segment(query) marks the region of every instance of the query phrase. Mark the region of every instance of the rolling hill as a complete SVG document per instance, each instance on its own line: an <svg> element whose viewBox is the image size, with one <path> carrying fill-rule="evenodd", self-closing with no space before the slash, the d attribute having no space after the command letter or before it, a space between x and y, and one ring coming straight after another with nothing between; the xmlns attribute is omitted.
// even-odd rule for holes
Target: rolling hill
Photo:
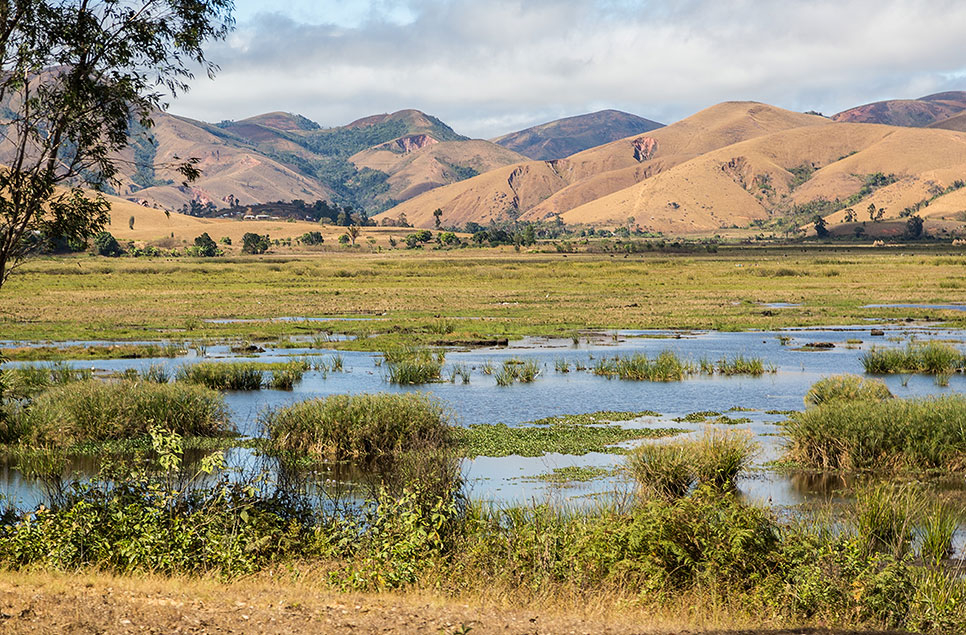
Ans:
<svg viewBox="0 0 966 635"><path fill-rule="evenodd" d="M700 112L674 124L597 147L558 161L531 161L510 166L432 191L403 203L385 212L380 218L394 218L403 213L408 221L418 226L433 226L433 209L443 209L443 223L461 225L469 221L481 223L518 218L522 220L540 220L564 214L570 210L633 185L707 152L744 140L795 127L826 124L828 120L820 117L800 114L753 102L726 102Z"/></svg>
<svg viewBox="0 0 966 635"><path fill-rule="evenodd" d="M614 110L604 110L598 112L565 118L504 135L491 140L495 143L535 160L550 160L566 158L578 152L623 138L644 133L662 127L662 124L631 114Z"/></svg>
<svg viewBox="0 0 966 635"><path fill-rule="evenodd" d="M958 91L951 91L926 96L915 99L905 99L881 101L863 105L833 115L832 119L839 122L860 123L872 123L908 127L925 127L949 118L966 110L966 92Z"/></svg>
<svg viewBox="0 0 966 635"><path fill-rule="evenodd" d="M132 146L123 153L124 164L120 187L113 192L123 199L174 211L193 201L225 208L232 201L242 205L299 199L311 202L319 199L374 213L438 186L460 181L491 169L526 160L523 156L487 141L466 139L435 118L413 109L361 118L345 126L325 129L304 117L282 112L269 113L242 120L212 124L160 113L149 133L142 131L132 137ZM171 166L177 162L176 157L198 157L202 176L195 182L183 186L182 179ZM166 166L155 170L145 166L152 164Z"/></svg>

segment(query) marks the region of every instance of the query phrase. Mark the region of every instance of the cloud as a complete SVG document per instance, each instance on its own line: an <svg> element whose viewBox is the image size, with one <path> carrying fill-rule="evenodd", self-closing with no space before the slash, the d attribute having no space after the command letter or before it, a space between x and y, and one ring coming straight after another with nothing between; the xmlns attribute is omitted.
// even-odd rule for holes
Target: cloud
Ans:
<svg viewBox="0 0 966 635"><path fill-rule="evenodd" d="M342 23L298 20L281 13L262 13L242 23L229 40L212 47L209 56L223 68L215 81L201 80L172 106L172 111L203 119L241 118L270 110L296 111L325 125L339 125L369 114L414 107L438 116L464 134L488 137L553 118L612 106L667 123L723 100L757 100L796 110L816 109L829 113L876 99L917 96L935 91L962 88L966 45L959 26L966 23L966 3L950 0L790 0L779 2L748 0L680 0L676 1L584 0L415 0L397 3L383 0Z"/></svg>

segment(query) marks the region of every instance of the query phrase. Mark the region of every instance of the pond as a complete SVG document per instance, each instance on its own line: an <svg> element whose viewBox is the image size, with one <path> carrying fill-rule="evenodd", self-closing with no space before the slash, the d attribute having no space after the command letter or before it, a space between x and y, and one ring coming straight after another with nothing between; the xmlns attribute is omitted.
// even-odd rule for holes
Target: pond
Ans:
<svg viewBox="0 0 966 635"><path fill-rule="evenodd" d="M625 426L684 429L688 435L701 432L708 424L673 421L696 411L715 411L745 422L720 428L750 430L762 447L752 471L737 482L740 492L749 500L783 508L827 499L841 483L836 480L789 476L768 469L768 463L782 457L781 415L768 413L803 409L803 396L815 381L830 374L862 373L861 355L872 347L901 346L912 340L940 339L966 351L966 331L934 328L927 325L877 326L885 335L873 336L870 327L788 329L768 332L658 331L622 331L582 334L576 344L572 339L525 338L503 347L448 351L443 373L447 379L453 365L464 364L470 371L470 383L439 383L416 386L398 386L388 383L379 353L341 351L345 372L308 372L292 391L267 390L225 393L236 427L244 436L260 437L259 414L266 409L316 397L342 393L424 391L436 396L449 408L458 424L503 423L513 427L548 416L606 411L652 411L661 414L620 423ZM592 453L580 456L550 454L540 457L482 457L464 460L463 469L468 494L473 498L505 504L551 501L569 505L591 504L597 495L630 487L617 471L624 457L614 454ZM654 356L667 349L692 362L737 356L758 357L777 370L759 377L695 375L681 382L626 381L595 376L590 372L572 370L576 365L590 369L601 358L638 353ZM315 348L269 348L255 355L236 355L226 346L209 346L202 356L213 361L244 361L277 362L303 356L324 358L337 352ZM966 387L966 377L954 375L947 386L938 386L930 376L887 376L883 379L896 396L905 397L959 391ZM158 363L172 371L202 358L193 350L187 358L77 361L69 364L102 372L142 369ZM499 387L494 376L483 373L487 362L496 367L511 358L536 361L541 371L533 383ZM42 489L8 466L0 466L0 492L27 507L41 500ZM543 477L556 470L569 467L600 468L601 477L581 482L554 483ZM252 465L252 450L230 450L228 457L233 465ZM569 364L571 372L558 372L555 365L562 360Z"/></svg>

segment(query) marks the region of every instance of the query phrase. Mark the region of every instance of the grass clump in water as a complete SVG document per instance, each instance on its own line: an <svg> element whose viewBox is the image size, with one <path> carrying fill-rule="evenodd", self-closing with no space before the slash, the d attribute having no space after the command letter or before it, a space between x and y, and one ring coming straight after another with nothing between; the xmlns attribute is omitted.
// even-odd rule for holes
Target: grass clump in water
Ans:
<svg viewBox="0 0 966 635"><path fill-rule="evenodd" d="M383 352L384 362L387 369L389 382L396 384L414 385L441 381L441 373L445 358L445 354L441 352L434 353L427 349L422 348L406 347L407 348L392 349Z"/></svg>
<svg viewBox="0 0 966 635"><path fill-rule="evenodd" d="M412 450L439 449L452 445L452 429L451 418L438 401L422 393L379 394L339 395L305 401L266 412L261 418L272 448L278 451L306 454L323 459L343 460L348 459L367 460L389 457Z"/></svg>
<svg viewBox="0 0 966 635"><path fill-rule="evenodd" d="M105 382L95 380L87 380L53 388L36 397L29 407L21 412L24 434L21 441L33 446L49 444L67 446L86 441L103 441L139 437L148 433L152 426L159 425L182 436L222 436L231 431L228 409L219 393L201 386L133 381Z"/></svg>
<svg viewBox="0 0 966 635"><path fill-rule="evenodd" d="M617 356L613 358L599 360L593 370L594 374L611 378L615 377L628 380L666 382L682 380L693 371L691 365L683 361L671 351L664 351L651 360L647 355L638 353L628 357L624 356Z"/></svg>
<svg viewBox="0 0 966 635"><path fill-rule="evenodd" d="M866 373L875 374L918 373L940 375L948 375L954 372L961 371L966 367L966 359L962 353L954 347L942 342L930 341L923 343L909 343L904 349L890 348L874 348L863 355L861 359Z"/></svg>
<svg viewBox="0 0 966 635"><path fill-rule="evenodd" d="M715 362L703 358L698 364L702 373L708 375L719 374L727 376L743 375L760 376L766 373L777 373L777 368L773 366L766 366L761 358L747 358L743 355L738 355L731 359L724 357Z"/></svg>
<svg viewBox="0 0 966 635"><path fill-rule="evenodd" d="M2 382L5 386L4 396L15 399L28 399L52 387L65 385L76 382L90 380L93 374L90 369L76 369L64 362L52 362L54 363L36 365L26 364L21 366L0 371L2 375Z"/></svg>
<svg viewBox="0 0 966 635"><path fill-rule="evenodd" d="M816 406L839 400L854 402L859 401L880 401L893 398L892 394L884 383L878 380L865 379L855 375L846 374L823 378L812 385L803 400L807 406ZM775 411L776 414L794 414L793 412Z"/></svg>
<svg viewBox="0 0 966 635"><path fill-rule="evenodd" d="M289 362L275 363L243 362L205 362L181 367L176 374L176 381L199 384L218 390L257 390L263 387L286 390L290 390L294 384L301 380L304 374L309 368L309 363L301 359Z"/></svg>
<svg viewBox="0 0 966 635"><path fill-rule="evenodd" d="M698 483L719 488L733 486L735 478L750 464L758 449L750 432L723 432L708 428L702 437L692 440L673 441L665 444L646 444L634 450L628 457L627 464L629 471L642 489L651 493L672 498L682 496Z"/></svg>
<svg viewBox="0 0 966 635"><path fill-rule="evenodd" d="M906 470L966 471L966 395L949 396L909 399L851 400L839 398L824 401L801 412L793 413L783 424L790 441L788 458L810 468L845 472L860 471L892 472Z"/></svg>
<svg viewBox="0 0 966 635"><path fill-rule="evenodd" d="M515 382L524 383L532 383L536 378L540 371L539 364L533 360L529 360L509 359L504 362L500 370L494 375L498 386L509 386Z"/></svg>

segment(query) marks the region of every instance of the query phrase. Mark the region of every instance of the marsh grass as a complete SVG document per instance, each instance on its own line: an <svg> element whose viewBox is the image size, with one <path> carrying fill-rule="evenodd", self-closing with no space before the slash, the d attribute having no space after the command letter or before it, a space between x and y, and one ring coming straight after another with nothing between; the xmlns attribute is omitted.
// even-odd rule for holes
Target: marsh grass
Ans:
<svg viewBox="0 0 966 635"><path fill-rule="evenodd" d="M20 366L1 370L5 387L5 396L17 399L28 399L50 388L75 382L89 380L94 375L90 369L79 369L73 368L65 362L52 362L48 364L27 364Z"/></svg>
<svg viewBox="0 0 966 635"><path fill-rule="evenodd" d="M463 385L469 384L471 379L471 372L468 366L462 362L458 364L454 364L451 370L450 377L451 383L456 383L458 377Z"/></svg>
<svg viewBox="0 0 966 635"><path fill-rule="evenodd" d="M627 468L643 491L671 498L682 496L696 485L704 485L721 489L732 487L737 476L748 467L758 451L758 447L749 431L720 431L708 427L700 438L676 441L662 444L645 444L634 450L627 458Z"/></svg>
<svg viewBox="0 0 966 635"><path fill-rule="evenodd" d="M441 381L442 368L445 360L445 354L441 351L435 353L429 349L413 347L402 347L384 351L383 356L388 375L388 382L396 384L414 385Z"/></svg>
<svg viewBox="0 0 966 635"><path fill-rule="evenodd" d="M307 454L320 458L338 460L353 459L362 461L394 456L412 450L438 450L452 446L452 428L451 417L436 399L421 393L338 395L296 403L290 406L272 409L262 414L260 420L266 431L271 447L277 451Z"/></svg>
<svg viewBox="0 0 966 635"><path fill-rule="evenodd" d="M700 360L699 365L701 373L709 375L718 374L729 376L741 375L760 376L766 373L777 373L777 368L773 366L766 366L762 358L747 358L743 355L737 355L730 360L724 357L715 362L705 359Z"/></svg>
<svg viewBox="0 0 966 635"><path fill-rule="evenodd" d="M305 360L294 360L289 362L271 363L249 362L205 362L184 366L178 369L176 376L177 382L200 384L212 389L221 390L243 391L258 390L263 387L285 390L291 390L294 384L300 381L311 365Z"/></svg>
<svg viewBox="0 0 966 635"><path fill-rule="evenodd" d="M694 370L689 363L683 361L671 351L664 351L651 360L647 355L639 353L629 356L616 356L612 358L598 360L593 370L594 374L611 378L615 377L626 380L664 382L681 381Z"/></svg>
<svg viewBox="0 0 966 635"><path fill-rule="evenodd" d="M566 360L561 358L557 358L554 363L555 371L559 373L569 373L571 369L570 363Z"/></svg>
<svg viewBox="0 0 966 635"><path fill-rule="evenodd" d="M864 471L889 472L913 470L963 471L966 466L966 395L955 395L909 399L888 399L879 401L835 399L790 415L783 425L790 442L787 457L807 467L835 471Z"/></svg>
<svg viewBox="0 0 966 635"><path fill-rule="evenodd" d="M938 562L949 558L952 554L952 545L953 537L963 519L962 510L946 502L934 502L929 508L917 530L919 535L920 543L920 557L927 562Z"/></svg>
<svg viewBox="0 0 966 635"><path fill-rule="evenodd" d="M892 398L892 394L881 380L867 379L854 375L844 374L824 378L812 385L803 400L807 406L815 406L838 400L853 401L880 401Z"/></svg>
<svg viewBox="0 0 966 635"><path fill-rule="evenodd" d="M24 347L1 349L0 353L10 361L57 361L80 360L172 358L186 354L187 350L185 346L176 344L115 344L117 345L66 346L60 347L48 346Z"/></svg>
<svg viewBox="0 0 966 635"><path fill-rule="evenodd" d="M897 558L905 556L911 549L916 521L920 514L918 498L912 487L887 483L880 483L859 487L855 493L854 520L855 530L861 545L867 555L878 552L885 552Z"/></svg>
<svg viewBox="0 0 966 635"><path fill-rule="evenodd" d="M33 446L52 444L63 446L85 441L113 440L144 436L154 424L184 436L221 436L231 431L229 410L218 393L205 387L187 384L163 384L139 381L104 382L97 380L87 380L55 387L39 395L22 414L25 433L22 441Z"/></svg>
<svg viewBox="0 0 966 635"><path fill-rule="evenodd" d="M966 366L966 358L958 349L946 343L935 341L911 342L903 349L893 348L874 348L863 355L861 360L866 373L874 374L920 373L947 376L954 372L962 372Z"/></svg>
<svg viewBox="0 0 966 635"><path fill-rule="evenodd" d="M539 374L540 370L539 364L533 360L510 359L504 361L502 366L495 376L497 385L504 387L509 386L516 382L523 383L532 383Z"/></svg>

